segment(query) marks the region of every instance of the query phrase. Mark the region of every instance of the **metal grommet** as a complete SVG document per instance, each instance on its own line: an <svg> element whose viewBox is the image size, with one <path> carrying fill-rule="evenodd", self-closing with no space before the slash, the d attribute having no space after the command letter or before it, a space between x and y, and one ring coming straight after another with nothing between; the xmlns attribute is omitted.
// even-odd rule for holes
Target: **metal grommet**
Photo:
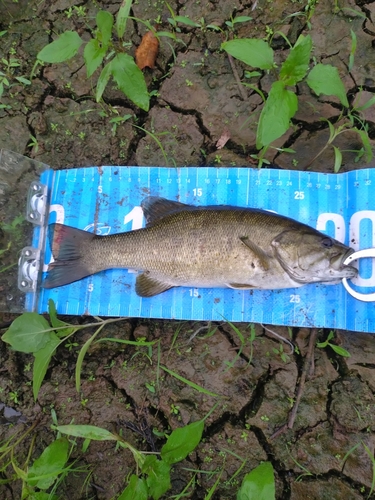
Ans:
<svg viewBox="0 0 375 500"><path fill-rule="evenodd" d="M375 292L367 294L360 293L350 287L347 278L343 278L342 281L344 287L349 294L358 300L366 302L371 302L375 301ZM369 249L364 249L353 253L344 260L343 265L349 265L354 261L363 258L375 258L375 248L367 248Z"/></svg>

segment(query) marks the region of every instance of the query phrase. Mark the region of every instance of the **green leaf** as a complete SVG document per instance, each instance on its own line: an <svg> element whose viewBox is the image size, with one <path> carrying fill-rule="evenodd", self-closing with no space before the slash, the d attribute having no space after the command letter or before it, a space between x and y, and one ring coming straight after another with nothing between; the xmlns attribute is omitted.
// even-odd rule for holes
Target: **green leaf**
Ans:
<svg viewBox="0 0 375 500"><path fill-rule="evenodd" d="M37 55L37 59L46 63L57 63L62 62L68 60L74 56L77 52L83 42L77 32L73 31L66 31L57 39L43 48Z"/></svg>
<svg viewBox="0 0 375 500"><path fill-rule="evenodd" d="M145 111L149 111L149 100L150 100L144 76L142 72L135 63L133 58L127 54L119 53L114 58L111 63L111 70L113 77L121 91L134 103L139 107Z"/></svg>
<svg viewBox="0 0 375 500"><path fill-rule="evenodd" d="M286 60L281 67L280 75L280 79L283 80L286 85L294 85L303 79L308 71L310 58L312 47L312 40L310 35L305 36L300 35L296 43L290 52Z"/></svg>
<svg viewBox="0 0 375 500"><path fill-rule="evenodd" d="M199 392L215 397L218 397L219 395L208 390L189 380L175 372L162 365L159 367L172 376L181 381L187 385L193 388Z"/></svg>
<svg viewBox="0 0 375 500"><path fill-rule="evenodd" d="M371 145L370 140L368 134L365 130L360 130L356 128L354 130L358 133L361 139L366 155L366 161L367 163L371 161L373 157L373 154Z"/></svg>
<svg viewBox="0 0 375 500"><path fill-rule="evenodd" d="M67 324L63 321L60 321L57 316L56 308L55 303L52 299L48 299L48 310L49 318L53 327L53 328L57 328L60 326L64 326Z"/></svg>
<svg viewBox="0 0 375 500"><path fill-rule="evenodd" d="M97 39L91 39L86 45L84 51L84 58L86 66L87 72L87 78L91 77L95 70L99 67L103 60L107 49L101 46Z"/></svg>
<svg viewBox="0 0 375 500"><path fill-rule="evenodd" d="M245 73L244 73L246 78L250 78L254 77L261 76L261 72L257 71L245 71Z"/></svg>
<svg viewBox="0 0 375 500"><path fill-rule="evenodd" d="M130 11L132 4L132 0L124 0L117 14L116 19L116 28L117 34L120 39L122 38L125 32L127 20L129 16Z"/></svg>
<svg viewBox="0 0 375 500"><path fill-rule="evenodd" d="M53 332L44 331L50 329L50 325L44 317L36 313L24 313L13 321L10 327L2 337L2 340L10 344L14 350L26 353L33 353L43 348L48 343L51 338L50 334L54 335Z"/></svg>
<svg viewBox="0 0 375 500"><path fill-rule="evenodd" d="M100 31L101 35L101 41L106 51L107 48L112 35L112 29L114 21L113 16L110 12L104 10L100 10L97 14L96 19L97 25Z"/></svg>
<svg viewBox="0 0 375 500"><path fill-rule="evenodd" d="M149 497L148 493L148 489L145 481L132 473L128 485L118 498L117 500L148 500Z"/></svg>
<svg viewBox="0 0 375 500"><path fill-rule="evenodd" d="M233 24L238 23L246 22L251 20L254 18L247 16L238 16L233 19Z"/></svg>
<svg viewBox="0 0 375 500"><path fill-rule="evenodd" d="M70 324L63 321L57 318L57 314L55 304L53 300L54 299L49 299L48 304L48 312L50 317L50 321L53 328L57 328L64 327L64 326L71 327L64 330L60 330L56 332L57 336L65 336L70 334L75 329Z"/></svg>
<svg viewBox="0 0 375 500"><path fill-rule="evenodd" d="M348 67L349 73L352 69L354 64L354 58L357 47L357 38L355 33L353 30L349 30L351 31L351 41L352 41L351 45L351 49L349 59L349 63Z"/></svg>
<svg viewBox="0 0 375 500"><path fill-rule="evenodd" d="M56 349L60 342L59 338L51 332L53 336L50 337L50 339L45 346L34 353L33 375L32 379L33 383L33 392L34 400L37 400L38 395L41 385L43 381L50 362L51 358L54 354Z"/></svg>
<svg viewBox="0 0 375 500"><path fill-rule="evenodd" d="M15 77L15 79L21 83L25 84L26 85L31 85L31 81L23 77Z"/></svg>
<svg viewBox="0 0 375 500"><path fill-rule="evenodd" d="M225 50L229 54L250 66L262 69L270 69L274 66L273 57L273 50L264 40L258 39L234 39L221 44L221 49Z"/></svg>
<svg viewBox="0 0 375 500"><path fill-rule="evenodd" d="M152 496L154 500L158 500L171 486L170 479L170 465L162 460L158 460L155 455L150 455L146 457L146 458L142 467L142 472L148 476L146 480L147 483L149 496Z"/></svg>
<svg viewBox="0 0 375 500"><path fill-rule="evenodd" d="M345 357L349 357L351 356L349 352L345 349L339 346L329 343L330 347L339 355Z"/></svg>
<svg viewBox="0 0 375 500"><path fill-rule="evenodd" d="M343 106L347 107L349 106L344 85L339 75L338 69L331 65L317 64L310 72L306 80L307 83L312 90L318 95L323 94L329 96L336 96L340 101Z"/></svg>
<svg viewBox="0 0 375 500"><path fill-rule="evenodd" d="M65 438L58 438L48 446L44 450L38 459L34 461L33 465L29 468L27 478L28 484L35 486L41 489L46 489L50 487L57 478L59 474L63 472L64 467L68 459L69 441Z"/></svg>
<svg viewBox="0 0 375 500"><path fill-rule="evenodd" d="M108 430L96 426L88 425L63 425L59 426L53 426L57 431L68 435L88 439L100 441L113 440L118 440L118 438Z"/></svg>
<svg viewBox="0 0 375 500"><path fill-rule="evenodd" d="M161 450L161 458L168 464L174 464L184 459L190 453L194 450L199 443L201 439L204 427L204 421L200 420L181 428L175 429L168 438L166 443Z"/></svg>
<svg viewBox="0 0 375 500"><path fill-rule="evenodd" d="M375 95L373 95L366 103L360 106L355 106L355 109L359 111L362 111L367 109L375 104Z"/></svg>
<svg viewBox="0 0 375 500"><path fill-rule="evenodd" d="M237 500L275 500L275 485L273 468L271 462L266 462L261 464L245 476L240 489L237 495Z"/></svg>
<svg viewBox="0 0 375 500"><path fill-rule="evenodd" d="M188 17L177 15L179 16L175 16L174 20L180 23L193 27L201 27L201 25L199 23L195 22Z"/></svg>
<svg viewBox="0 0 375 500"><path fill-rule="evenodd" d="M260 115L257 132L257 142L256 146L259 150L264 146L268 145L281 136L289 129L290 124L290 120L294 115L298 108L297 96L293 92L286 90L283 82L278 81L273 83L268 97Z"/></svg>
<svg viewBox="0 0 375 500"><path fill-rule="evenodd" d="M334 170L335 173L339 172L340 169L342 164L342 154L339 148L333 145L335 155Z"/></svg>
<svg viewBox="0 0 375 500"><path fill-rule="evenodd" d="M110 61L110 62L106 64L101 72L97 82L96 93L96 101L99 102L111 75L111 69L112 61Z"/></svg>

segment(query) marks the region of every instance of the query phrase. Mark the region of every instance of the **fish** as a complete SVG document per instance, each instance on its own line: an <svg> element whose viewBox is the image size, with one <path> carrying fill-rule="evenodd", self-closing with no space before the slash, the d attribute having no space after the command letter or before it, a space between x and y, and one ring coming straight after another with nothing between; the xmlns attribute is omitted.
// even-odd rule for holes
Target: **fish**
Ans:
<svg viewBox="0 0 375 500"><path fill-rule="evenodd" d="M113 268L124 268L138 271L135 287L136 293L142 297L152 297L174 287L205 288L228 288L244 290L297 288L311 283L336 283L343 278L354 278L358 272L356 268L344 264L345 259L355 250L311 227L295 220L266 210L223 205L205 206L193 206L159 197L149 196L141 204L146 222L145 228L115 234L102 236L58 223L49 225L51 248L54 260L49 266L47 276L42 286L47 289L66 285L91 275Z"/></svg>

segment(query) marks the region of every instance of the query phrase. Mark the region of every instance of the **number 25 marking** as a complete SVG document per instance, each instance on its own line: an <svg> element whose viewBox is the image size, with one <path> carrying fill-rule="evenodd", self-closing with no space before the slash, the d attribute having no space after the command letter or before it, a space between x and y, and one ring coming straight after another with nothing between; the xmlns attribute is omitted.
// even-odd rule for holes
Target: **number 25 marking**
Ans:
<svg viewBox="0 0 375 500"><path fill-rule="evenodd" d="M299 200L303 200L305 197L304 191L295 191L294 194L294 199Z"/></svg>

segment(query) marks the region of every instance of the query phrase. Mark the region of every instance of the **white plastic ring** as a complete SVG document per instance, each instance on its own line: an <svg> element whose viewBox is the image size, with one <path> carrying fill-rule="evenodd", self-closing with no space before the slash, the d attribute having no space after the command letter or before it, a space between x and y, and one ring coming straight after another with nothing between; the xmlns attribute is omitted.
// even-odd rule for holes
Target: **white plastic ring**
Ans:
<svg viewBox="0 0 375 500"><path fill-rule="evenodd" d="M366 302L371 302L375 301L375 292L367 294L364 294L356 291L349 286L347 278L343 278L342 281L343 285L348 293L358 300ZM344 260L343 265L348 265L352 263L352 262L361 258L375 258L375 248L367 248L369 249L364 249L353 253Z"/></svg>

